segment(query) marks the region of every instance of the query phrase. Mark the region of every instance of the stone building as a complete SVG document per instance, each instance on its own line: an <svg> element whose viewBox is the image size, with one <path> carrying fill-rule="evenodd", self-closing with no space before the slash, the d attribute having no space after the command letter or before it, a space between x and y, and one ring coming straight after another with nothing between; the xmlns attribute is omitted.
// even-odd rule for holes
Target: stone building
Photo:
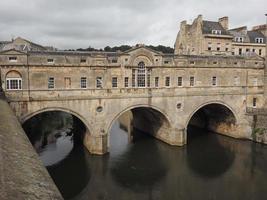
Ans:
<svg viewBox="0 0 267 200"><path fill-rule="evenodd" d="M169 144L181 146L187 143L187 128L190 123L201 127L206 126L213 131L236 138L251 138L251 129L252 117L246 115L248 108L262 108L265 102L264 93L264 60L257 56L251 56L191 55L164 54L140 45L124 52L33 51L26 52L14 50L0 51L0 69L2 87L10 104L21 123L39 113L54 110L68 112L79 118L87 128L87 133L84 140L85 145L90 152L100 154L106 153L109 148L109 133L113 123L120 116L127 112L132 112L133 120L132 125L136 128L140 129Z"/></svg>
<svg viewBox="0 0 267 200"><path fill-rule="evenodd" d="M247 26L231 29L229 29L228 21L228 17L223 17L216 21L207 21L202 19L202 15L199 15L193 22L190 26L186 21L181 22L180 29L175 44L175 54L200 55L237 55L254 54L263 57L266 55L266 41L264 33L265 33L265 25L256 26L251 30L247 30Z"/></svg>

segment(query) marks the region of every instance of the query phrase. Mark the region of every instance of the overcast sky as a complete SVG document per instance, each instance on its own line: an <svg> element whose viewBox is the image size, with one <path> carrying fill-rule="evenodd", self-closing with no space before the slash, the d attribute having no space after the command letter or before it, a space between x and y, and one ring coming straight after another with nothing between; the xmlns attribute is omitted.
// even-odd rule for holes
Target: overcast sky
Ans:
<svg viewBox="0 0 267 200"><path fill-rule="evenodd" d="M264 15L267 11L267 5L266 0L0 0L0 40L10 40L15 37L19 36L40 44L54 46L58 48L65 49L71 48L75 49L80 47L83 48L90 46L98 48L102 48L108 45L111 46L124 44L133 45L139 43L156 45L160 44L173 47L176 36L179 30L179 25L182 20L192 21L198 14L202 14L204 19L217 21L218 17L229 16L230 28L245 25L249 27L260 24L264 24L266 19Z"/></svg>

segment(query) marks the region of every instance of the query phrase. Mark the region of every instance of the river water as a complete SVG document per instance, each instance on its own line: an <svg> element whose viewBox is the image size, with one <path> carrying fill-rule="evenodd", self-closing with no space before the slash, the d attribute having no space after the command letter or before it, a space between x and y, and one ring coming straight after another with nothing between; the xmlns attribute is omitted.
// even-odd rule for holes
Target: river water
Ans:
<svg viewBox="0 0 267 200"><path fill-rule="evenodd" d="M29 138L54 181L65 199L94 200L187 200L200 200L260 200L267 199L267 146L247 141L242 141L196 129L191 128L188 145L181 147L173 147L135 130L135 137L133 142L129 143L127 133L120 126L119 122L115 122L110 133L110 153L103 156L90 155L82 144L81 139L84 132L81 122L66 113L53 112L49 114L43 114L30 120L24 124L24 128Z"/></svg>

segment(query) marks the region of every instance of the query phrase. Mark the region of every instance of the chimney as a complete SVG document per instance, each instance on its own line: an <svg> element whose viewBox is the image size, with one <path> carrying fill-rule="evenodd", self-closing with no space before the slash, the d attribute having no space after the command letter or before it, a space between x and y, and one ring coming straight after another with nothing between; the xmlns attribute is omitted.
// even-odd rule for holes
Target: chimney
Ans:
<svg viewBox="0 0 267 200"><path fill-rule="evenodd" d="M218 22L220 23L225 30L228 30L228 17L226 16L219 18Z"/></svg>

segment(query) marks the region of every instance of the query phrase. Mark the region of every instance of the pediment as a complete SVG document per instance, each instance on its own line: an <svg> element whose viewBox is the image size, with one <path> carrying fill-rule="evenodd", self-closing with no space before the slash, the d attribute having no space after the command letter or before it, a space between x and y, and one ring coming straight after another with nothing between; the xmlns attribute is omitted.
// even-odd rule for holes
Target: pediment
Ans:
<svg viewBox="0 0 267 200"><path fill-rule="evenodd" d="M127 54L131 54L129 55L136 54L152 54L154 56L158 55L162 55L162 53L158 51L156 51L145 46L138 46L140 47L135 47L124 52L122 53Z"/></svg>
<svg viewBox="0 0 267 200"><path fill-rule="evenodd" d="M26 55L26 53L24 53L24 52L13 49L11 49L9 50L2 51L1 50L0 55Z"/></svg>

